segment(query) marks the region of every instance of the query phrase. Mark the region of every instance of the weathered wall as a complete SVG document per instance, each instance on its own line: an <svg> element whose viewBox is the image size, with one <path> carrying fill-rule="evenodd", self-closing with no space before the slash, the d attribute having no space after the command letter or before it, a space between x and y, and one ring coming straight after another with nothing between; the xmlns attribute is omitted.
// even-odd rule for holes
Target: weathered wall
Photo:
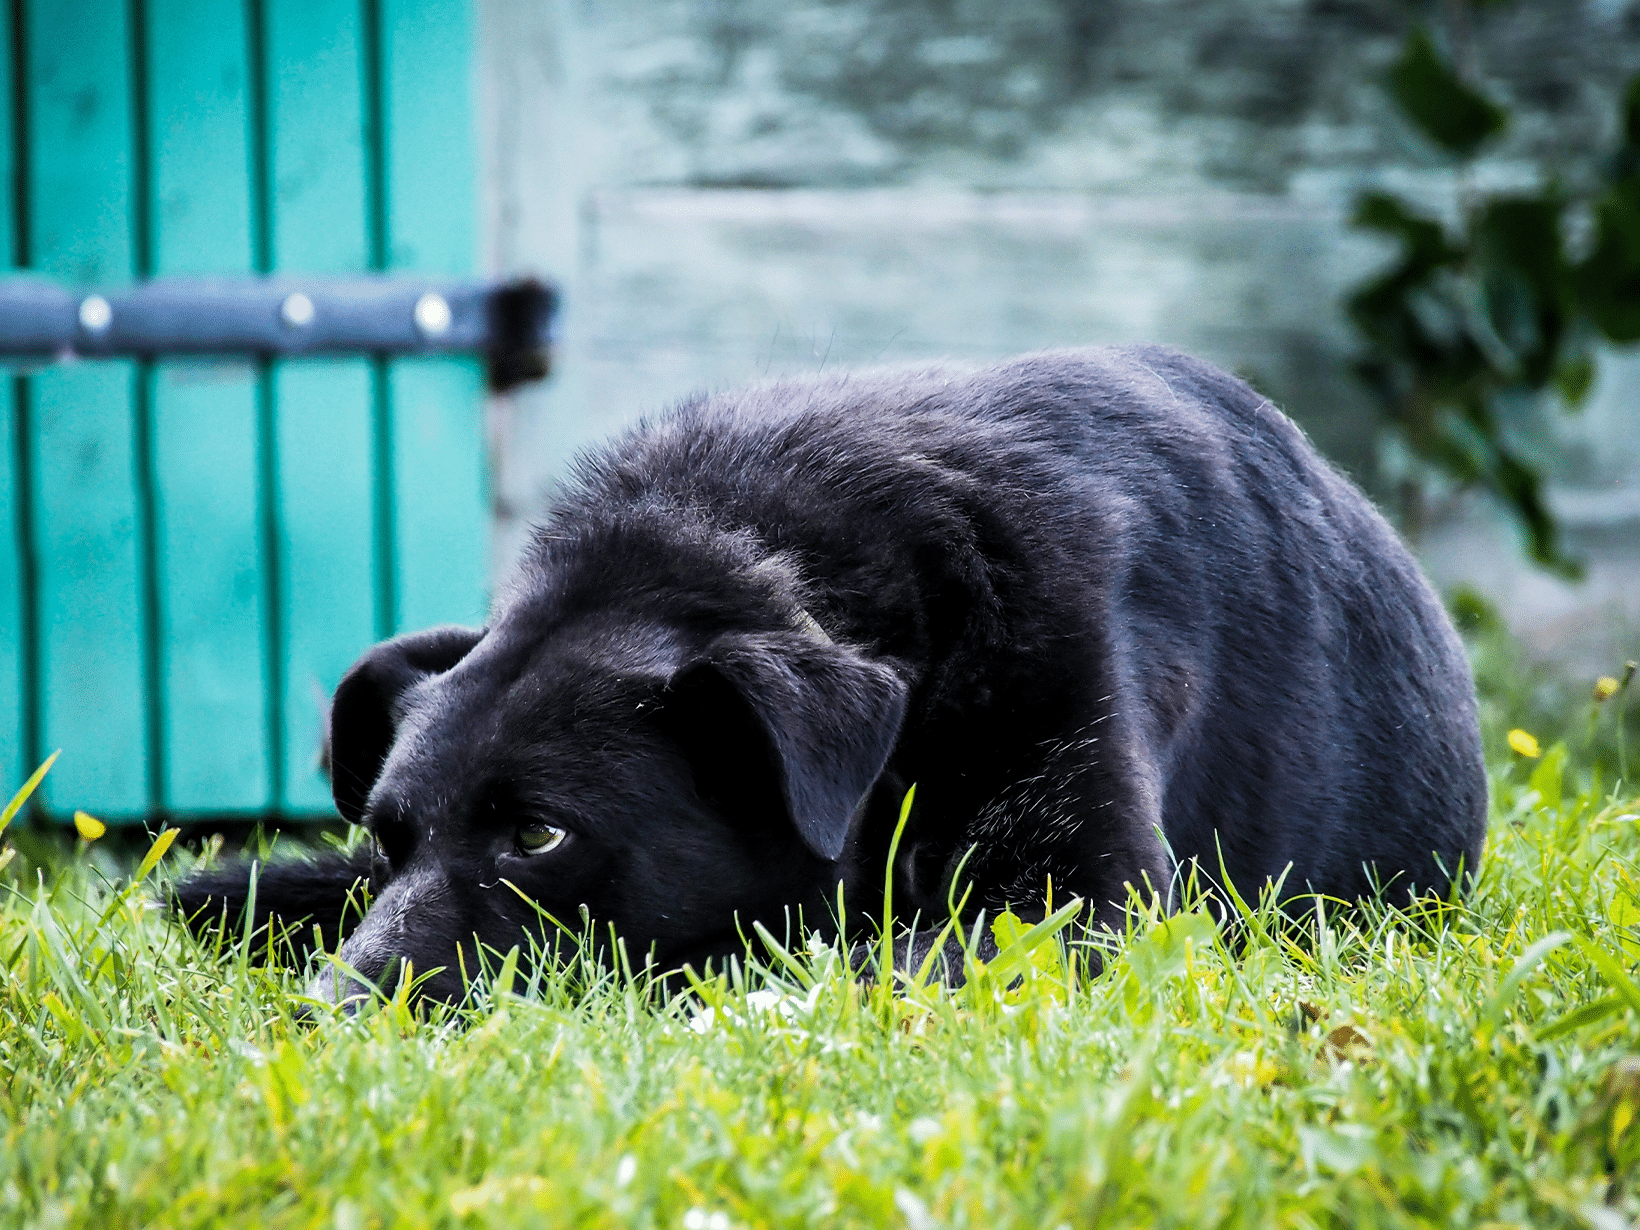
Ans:
<svg viewBox="0 0 1640 1230"><path fill-rule="evenodd" d="M773 374L949 355L985 358L1046 346L1133 339L1178 343L1245 373L1295 414L1337 460L1370 481L1377 449L1366 404L1343 368L1353 343L1337 301L1385 252L1344 225L1354 191L1381 182L1447 206L1455 187L1445 167L1388 111L1374 80L1397 53L1408 9L1398 0L1023 0L1005 6L957 0L481 0L491 260L496 269L544 272L564 285L567 306L556 377L497 406L501 563L573 452L621 423L689 392ZM1524 571L1487 516L1457 516L1425 545L1433 569L1447 582L1473 577L1515 604L1521 626L1547 645L1568 643L1563 616L1603 601L1640 628L1640 367L1611 365L1584 420L1544 449L1560 459L1558 500L1595 565L1590 584L1575 592ZM1587 168L1586 152L1610 142L1617 83L1640 66L1640 0L1520 1L1486 12L1469 33L1474 61L1492 87L1529 108L1483 172L1490 184L1531 182L1544 166ZM1617 647L1583 645L1592 661Z"/></svg>

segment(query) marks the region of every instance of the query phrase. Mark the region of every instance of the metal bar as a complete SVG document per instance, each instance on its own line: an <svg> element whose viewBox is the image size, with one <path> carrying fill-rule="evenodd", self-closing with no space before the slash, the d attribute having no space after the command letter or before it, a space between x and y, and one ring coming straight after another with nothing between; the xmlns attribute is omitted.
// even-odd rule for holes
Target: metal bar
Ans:
<svg viewBox="0 0 1640 1230"><path fill-rule="evenodd" d="M495 284L404 276L287 277L160 278L118 290L77 293L55 282L32 277L0 278L0 356L47 358L231 354L277 356L331 353L427 354L450 352L484 353L490 360L491 386L501 389L544 375L557 297L553 288L532 280Z"/></svg>

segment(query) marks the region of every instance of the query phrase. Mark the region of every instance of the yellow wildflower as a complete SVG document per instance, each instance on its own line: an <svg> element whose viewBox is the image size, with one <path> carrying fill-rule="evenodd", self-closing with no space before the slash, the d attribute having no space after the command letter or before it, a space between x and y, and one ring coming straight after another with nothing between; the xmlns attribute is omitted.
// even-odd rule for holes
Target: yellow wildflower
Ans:
<svg viewBox="0 0 1640 1230"><path fill-rule="evenodd" d="M1615 677L1603 676L1596 680L1593 696L1596 702L1602 702L1610 698L1618 691L1619 683Z"/></svg>
<svg viewBox="0 0 1640 1230"><path fill-rule="evenodd" d="M1514 728L1508 732L1507 741L1512 750L1523 757L1535 759L1541 755L1541 749L1538 740L1524 729Z"/></svg>
<svg viewBox="0 0 1640 1230"><path fill-rule="evenodd" d="M73 818L75 826L80 836L88 842L94 841L102 837L106 832L106 825L102 822L84 811L76 811Z"/></svg>

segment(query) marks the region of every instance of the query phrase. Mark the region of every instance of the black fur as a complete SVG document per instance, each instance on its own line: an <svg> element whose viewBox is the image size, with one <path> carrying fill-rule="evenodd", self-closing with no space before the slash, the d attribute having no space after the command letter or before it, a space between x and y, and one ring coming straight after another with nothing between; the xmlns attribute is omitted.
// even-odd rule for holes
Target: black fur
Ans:
<svg viewBox="0 0 1640 1230"><path fill-rule="evenodd" d="M1485 793L1471 677L1452 627L1409 554L1362 494L1325 464L1271 403L1228 375L1170 350L1139 348L1036 354L994 368L880 372L767 384L686 404L583 461L577 487L555 505L483 630L438 629L378 645L342 681L332 712L333 769L341 814L371 826L385 858L375 903L343 955L369 977L411 957L435 996L457 999L477 941L503 953L539 922L521 894L573 925L585 910L666 967L737 952L754 919L781 931L792 910L824 930L841 884L856 919L880 903L890 834L906 786L917 784L916 807L895 869L897 911L943 921L951 872L969 847L970 908L1039 907L1049 876L1057 896L1085 896L1096 924L1116 921L1131 884L1167 892L1180 859L1217 878L1220 862L1247 899L1290 866L1286 890L1358 898L1384 882L1393 898L1446 889L1460 864L1473 871L1483 842ZM306 872L265 872L258 897L279 916L339 917L341 884L366 868L319 863ZM244 898L229 871L182 885L182 905ZM571 835L551 853L524 855L516 835L527 824L553 824Z"/></svg>

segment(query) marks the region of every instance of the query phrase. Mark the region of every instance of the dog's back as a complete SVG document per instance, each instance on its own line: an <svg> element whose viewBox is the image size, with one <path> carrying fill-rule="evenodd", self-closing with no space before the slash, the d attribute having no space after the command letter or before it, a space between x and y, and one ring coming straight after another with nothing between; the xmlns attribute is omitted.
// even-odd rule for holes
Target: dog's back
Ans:
<svg viewBox="0 0 1640 1230"><path fill-rule="evenodd" d="M1287 889L1357 897L1392 879L1394 894L1443 888L1462 860L1473 871L1484 831L1485 792L1472 684L1459 640L1408 551L1363 496L1319 457L1285 416L1243 383L1174 351L1153 347L1041 353L990 369L932 368L771 383L689 404L592 458L546 534L580 540L645 508L747 535L791 565L804 607L830 635L897 663L913 686L892 780L919 783L921 865L949 869L951 856L979 842L968 869L993 881L993 900L1056 871L1059 884L1160 827L1178 860L1194 857L1215 877L1221 854L1235 884L1250 895L1292 863Z"/></svg>

